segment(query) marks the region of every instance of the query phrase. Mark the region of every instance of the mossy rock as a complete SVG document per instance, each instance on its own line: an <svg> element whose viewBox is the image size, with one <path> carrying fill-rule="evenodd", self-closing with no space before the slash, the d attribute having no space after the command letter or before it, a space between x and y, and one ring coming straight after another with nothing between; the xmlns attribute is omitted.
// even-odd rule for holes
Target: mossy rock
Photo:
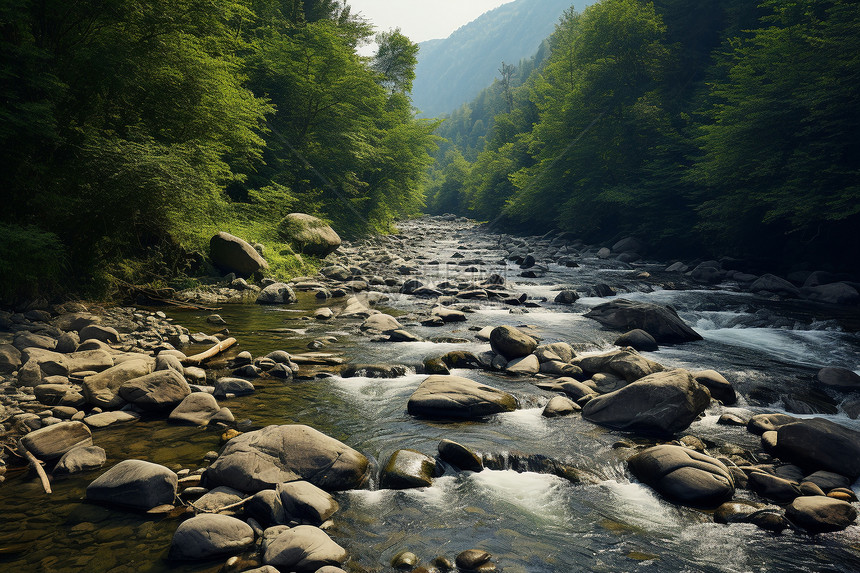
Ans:
<svg viewBox="0 0 860 573"><path fill-rule="evenodd" d="M341 240L337 233L321 219L313 216L301 213L290 213L278 225L278 233L298 251L307 254L324 257L338 248L341 244Z"/></svg>

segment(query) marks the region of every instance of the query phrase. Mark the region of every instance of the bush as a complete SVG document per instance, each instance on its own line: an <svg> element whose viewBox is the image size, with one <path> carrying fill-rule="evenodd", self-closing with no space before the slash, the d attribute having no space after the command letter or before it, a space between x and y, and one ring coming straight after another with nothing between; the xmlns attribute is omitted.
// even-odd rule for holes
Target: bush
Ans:
<svg viewBox="0 0 860 573"><path fill-rule="evenodd" d="M66 248L57 236L32 225L24 226L0 222L0 276L4 277L0 283L0 300L7 302L15 302L38 295L44 296L58 291L64 279L67 263Z"/></svg>

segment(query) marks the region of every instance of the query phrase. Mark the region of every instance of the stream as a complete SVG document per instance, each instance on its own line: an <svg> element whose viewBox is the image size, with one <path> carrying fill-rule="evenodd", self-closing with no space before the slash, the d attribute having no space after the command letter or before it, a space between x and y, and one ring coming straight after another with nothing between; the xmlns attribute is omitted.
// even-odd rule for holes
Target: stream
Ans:
<svg viewBox="0 0 860 573"><path fill-rule="evenodd" d="M405 364L410 373L395 379L314 377L285 381L265 377L255 381L255 394L222 401L246 427L304 423L350 445L381 466L396 449L409 448L434 456L440 439L451 439L480 452L522 452L559 458L598 477L596 484L574 484L556 476L508 470L452 473L434 479L433 487L399 491L372 488L335 494L341 507L328 534L350 553L347 571L389 571L392 556L407 549L427 563L437 555L453 556L472 547L487 550L503 572L634 571L860 571L860 526L814 537L789 530L778 536L748 524L716 525L708 512L670 504L627 472L624 451L612 447L622 439L644 444L653 442L593 425L577 415L554 419L541 417L542 408L554 394L537 388L533 378L462 369L451 372L507 391L519 399L520 409L478 422L441 422L415 418L406 413L406 401L427 375L417 374L424 359L458 349L479 353L491 348L476 338L475 327L528 325L545 343L566 341L582 354L607 352L618 334L581 315L610 297L588 296L594 285L609 284L624 298L671 305L705 340L661 348L643 355L668 367L717 370L735 385L740 407L756 412L785 412L800 417L820 416L858 430L860 423L846 414L856 397L816 386L813 376L822 366L836 366L860 372L860 338L850 327L857 322L857 310L763 297L744 292L733 283L704 287L692 285L681 275L664 272L667 262L624 263L596 258L593 248L570 253L579 267L559 265L537 254L559 249L537 236L525 239L538 260L534 278L523 278L519 266L506 258L509 240L463 219L428 217L402 223L398 234L351 245L346 251L354 261L385 252L419 270L417 274L399 276L394 262L385 278L416 278L427 284L471 281L496 273L506 278L508 290L526 294L535 305L513 307L496 301L466 300L468 321L437 327L422 326L415 316L430 309L435 301L398 293L398 287L372 286L386 295L374 308L398 316L406 329L426 342L380 342L357 331L361 320L313 321L313 310L326 305L337 311L346 299L317 300L311 292L299 292L299 303L287 306L229 305L218 311L242 349L258 356L278 349L301 354L313 340L330 335L338 339L322 350L337 353L350 363ZM202 563L177 563L166 560L170 541L180 519L124 512L81 502L87 485L104 470L55 481L53 495L45 495L37 479L24 473L9 476L0 487L0 571L221 572L224 559ZM94 442L107 450L108 467L126 458L146 459L174 469L202 467L204 455L221 447L219 431L170 425L162 419L94 431ZM715 424L724 408L715 403L685 433L704 439L714 453L728 443L757 452L760 438L741 428ZM209 334L221 329L206 322L208 311L164 310L176 323ZM584 296L569 306L552 302L561 289L574 289ZM749 490L738 490L736 498L756 498Z"/></svg>

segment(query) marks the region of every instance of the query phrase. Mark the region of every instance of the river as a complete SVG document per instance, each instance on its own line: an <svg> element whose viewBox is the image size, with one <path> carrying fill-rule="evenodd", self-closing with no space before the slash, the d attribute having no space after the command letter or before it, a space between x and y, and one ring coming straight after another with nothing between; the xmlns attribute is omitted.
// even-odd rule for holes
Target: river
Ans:
<svg viewBox="0 0 860 573"><path fill-rule="evenodd" d="M574 484L552 475L498 471L445 473L428 488L400 491L372 489L336 494L341 507L328 534L350 552L349 571L386 571L393 555L408 549L426 561L473 547L488 550L504 572L633 571L860 571L860 526L815 537L789 531L777 536L750 525L720 525L706 512L672 505L629 475L618 440L647 441L590 424L578 415L557 419L542 418L542 408L553 394L537 389L532 380L473 370L453 371L517 395L522 408L479 422L434 422L407 415L406 401L425 376L414 372L424 358L452 350L489 351L470 328L500 325L529 325L545 342L568 341L582 354L609 351L616 336L582 314L608 298L584 296L571 306L552 302L559 290L572 287L585 294L593 284L611 284L625 298L670 304L705 339L642 354L666 366L718 370L735 385L741 407L757 412L788 412L798 416L818 415L859 430L860 424L846 415L841 404L847 395L815 387L813 376L820 367L833 365L860 371L860 336L844 327L857 321L854 311L771 299L743 292L732 284L693 289L682 279L670 290L664 263L625 263L599 259L590 252L575 256L578 268L538 260L537 278L523 278L517 265L504 259L507 240L469 222L424 218L403 223L397 237L355 245L356 257L388 252L421 270L415 277L426 283L455 282L497 273L507 278L508 288L541 303L526 308L485 301L462 301L471 306L467 322L427 328L412 317L432 306L432 301L399 294L394 287L375 308L403 317L405 328L428 342L378 342L358 333L357 320L324 322L309 319L317 307L343 305L343 299L320 301L302 292L298 304L287 306L234 305L218 311L242 349L257 355L280 349L303 353L310 341L327 335L338 338L326 348L351 362L406 364L413 372L397 379L322 377L290 381L259 379L256 394L222 402L251 427L289 423L307 424L342 441L382 464L396 449L411 448L434 456L439 440L449 438L481 452L523 452L560 458L597 476L597 484ZM77 571L100 572L220 571L224 560L199 564L176 564L165 560L177 519L141 516L80 502L86 487L97 472L54 483L54 494L45 496L37 480L14 474L0 488L0 567L5 571ZM201 467L205 453L219 448L218 432L154 420L95 432L95 443L108 451L108 466L127 458L145 459L176 469ZM715 424L723 409L715 404L684 433L699 436L716 452L729 443L758 452L760 439L744 429ZM204 312L174 310L167 314L193 331L214 332ZM528 242L536 252L547 251L549 240ZM755 498L753 492L738 490L736 498Z"/></svg>

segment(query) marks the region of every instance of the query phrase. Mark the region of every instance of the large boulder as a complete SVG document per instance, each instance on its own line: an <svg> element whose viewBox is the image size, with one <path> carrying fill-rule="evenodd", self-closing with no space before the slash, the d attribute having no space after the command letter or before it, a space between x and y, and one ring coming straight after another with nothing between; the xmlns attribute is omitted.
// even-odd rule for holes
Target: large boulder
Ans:
<svg viewBox="0 0 860 573"><path fill-rule="evenodd" d="M302 524L319 526L339 510L339 505L331 494L306 481L297 481L277 485L276 491L279 496L286 521Z"/></svg>
<svg viewBox="0 0 860 573"><path fill-rule="evenodd" d="M207 425L214 419L222 420L226 422L231 421L233 417L228 408L221 408L213 395L203 392L195 392L186 397L182 401L169 415L168 420L174 423L199 425L203 426Z"/></svg>
<svg viewBox="0 0 860 573"><path fill-rule="evenodd" d="M420 487L429 487L432 483L432 479L435 473L436 463L434 459L422 453L413 450L404 449L394 452L390 457L381 474L380 484L382 488L391 489L406 489Z"/></svg>
<svg viewBox="0 0 860 573"><path fill-rule="evenodd" d="M107 410L122 406L125 402L118 394L119 388L128 381L144 376L152 372L155 363L149 360L142 359L127 361L99 373L86 377L82 384L82 394L90 405L97 406Z"/></svg>
<svg viewBox="0 0 860 573"><path fill-rule="evenodd" d="M494 328L490 335L490 343L492 348L496 353L501 355L510 360L526 356L532 353L537 347L537 341L530 336L513 327L504 325Z"/></svg>
<svg viewBox="0 0 860 573"><path fill-rule="evenodd" d="M822 496L805 496L796 498L788 507L786 514L791 521L811 533L822 533L842 530L854 523L857 517L857 509L848 502Z"/></svg>
<svg viewBox="0 0 860 573"><path fill-rule="evenodd" d="M245 277L249 276L259 271L269 269L268 264L258 252L247 242L235 236L225 232L219 232L210 239L210 256L214 265L226 273L232 272Z"/></svg>
<svg viewBox="0 0 860 573"><path fill-rule="evenodd" d="M737 398L735 390L731 383L723 376L714 370L705 370L694 372L693 374L697 382L708 388L712 397L720 401L726 405L731 405L737 403Z"/></svg>
<svg viewBox="0 0 860 573"><path fill-rule="evenodd" d="M642 482L652 487L671 501L698 507L715 507L732 498L734 491L734 483L731 473L725 465L716 459L690 449L673 445L659 445L639 452L628 460L628 465L632 473Z"/></svg>
<svg viewBox="0 0 860 573"><path fill-rule="evenodd" d="M301 213L290 213L278 224L278 233L298 250L304 253L324 257L338 248L341 244L341 239L332 228L319 218Z"/></svg>
<svg viewBox="0 0 860 573"><path fill-rule="evenodd" d="M244 492L255 492L265 489L274 489L277 484L300 480L305 480L327 491L350 490L360 486L366 480L368 461L365 456L335 439L305 425L272 425L259 430L244 433L230 440L213 463L206 469L205 480L209 486L225 485Z"/></svg>
<svg viewBox="0 0 860 573"><path fill-rule="evenodd" d="M158 371L126 382L119 388L118 393L124 399L144 409L160 411L173 409L181 403L185 398L191 394L191 390L183 375L171 369Z"/></svg>
<svg viewBox="0 0 860 573"><path fill-rule="evenodd" d="M202 514L182 522L176 530L173 537L169 553L170 559L185 560L201 560L223 555L229 555L239 553L250 547L254 542L254 531L248 524L237 518L224 515Z"/></svg>
<svg viewBox="0 0 860 573"><path fill-rule="evenodd" d="M640 329L648 333L659 343L680 343L690 341L702 340L702 337L686 324L672 307L652 303L631 301L626 299L619 299L596 306L583 316L596 320L605 326L626 332L635 329Z"/></svg>
<svg viewBox="0 0 860 573"><path fill-rule="evenodd" d="M707 389L696 381L690 373L683 368L649 375L618 390L592 399L585 404L582 414L584 418L594 423L619 430L661 435L670 435L685 429L708 407L711 398Z"/></svg>
<svg viewBox="0 0 860 573"><path fill-rule="evenodd" d="M802 293L811 301L830 304L849 305L857 304L860 300L860 294L853 286L840 282L831 284L809 287L802 289Z"/></svg>
<svg viewBox="0 0 860 573"><path fill-rule="evenodd" d="M79 421L71 421L54 424L34 431L22 437L22 443L27 450L41 460L53 460L59 458L69 451L80 446L89 446L93 444L91 431L86 425Z"/></svg>
<svg viewBox="0 0 860 573"><path fill-rule="evenodd" d="M860 375L848 369L835 367L826 367L819 370L816 376L816 380L822 384L840 390L860 390Z"/></svg>
<svg viewBox="0 0 860 573"><path fill-rule="evenodd" d="M315 526L301 525L294 528L289 528L285 526L275 526L264 531L262 549L263 563L274 566L283 571L314 572L325 566L336 566L346 561L348 554L341 546L336 543L323 531Z"/></svg>
<svg viewBox="0 0 860 573"><path fill-rule="evenodd" d="M860 433L823 418L801 419L782 426L777 430L777 441L775 453L782 460L813 470L826 470L856 479L860 476Z"/></svg>
<svg viewBox="0 0 860 573"><path fill-rule="evenodd" d="M86 498L91 501L146 510L162 505L174 503L177 490L178 479L176 474L164 466L141 460L126 460L117 464L93 481L86 489Z"/></svg>
<svg viewBox="0 0 860 573"><path fill-rule="evenodd" d="M498 413L512 411L517 408L517 400L511 395L502 391L459 376L433 375L426 378L409 399L407 406L408 412L413 415L437 418L473 419Z"/></svg>
<svg viewBox="0 0 860 573"><path fill-rule="evenodd" d="M276 282L266 287L261 291L256 300L258 304L268 305L285 304L291 304L297 302L297 297L290 286L281 282Z"/></svg>
<svg viewBox="0 0 860 573"><path fill-rule="evenodd" d="M0 374L15 372L21 365L21 353L19 349L10 344L0 344Z"/></svg>
<svg viewBox="0 0 860 573"><path fill-rule="evenodd" d="M663 366L640 355L634 351L627 349L622 349L599 355L580 357L575 358L573 363L581 368L584 372L592 374L600 373L609 374L622 378L628 382L634 382L647 376L664 370Z"/></svg>
<svg viewBox="0 0 860 573"><path fill-rule="evenodd" d="M756 293L763 292L767 292L779 294L784 296L795 297L799 298L801 294L799 289L787 280L772 274L764 274L756 280L750 285L749 290Z"/></svg>

